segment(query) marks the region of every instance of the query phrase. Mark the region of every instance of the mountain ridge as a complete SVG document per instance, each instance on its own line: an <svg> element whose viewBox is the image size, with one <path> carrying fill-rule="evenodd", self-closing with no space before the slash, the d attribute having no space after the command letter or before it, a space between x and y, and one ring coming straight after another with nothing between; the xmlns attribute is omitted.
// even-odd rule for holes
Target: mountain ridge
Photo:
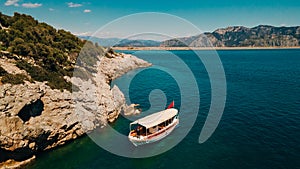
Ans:
<svg viewBox="0 0 300 169"><path fill-rule="evenodd" d="M91 41L105 47L128 47L126 46L133 47L146 47L150 46L152 47L159 46L161 42L161 41L152 40L146 39L130 39L112 38L102 38L91 36L77 36L82 39Z"/></svg>
<svg viewBox="0 0 300 169"><path fill-rule="evenodd" d="M219 28L212 32L206 32L202 34L193 36L180 38L176 38L164 41L159 45L162 47L289 47L300 46L300 26L286 27L276 27L269 25L259 25L254 27L249 28L242 26L232 26L225 28Z"/></svg>
<svg viewBox="0 0 300 169"><path fill-rule="evenodd" d="M91 41L95 43L98 43L103 46L110 46L118 48L121 47L295 47L300 46L300 26L296 26L284 27L286 26L277 27L269 25L259 25L254 27L250 28L243 26L231 26L224 28L219 28L211 32L205 32L201 34L187 37L180 37L166 40L162 41L158 41L145 39L138 39L134 40L130 39L112 38L101 38L88 36L84 37L79 36L80 38Z"/></svg>

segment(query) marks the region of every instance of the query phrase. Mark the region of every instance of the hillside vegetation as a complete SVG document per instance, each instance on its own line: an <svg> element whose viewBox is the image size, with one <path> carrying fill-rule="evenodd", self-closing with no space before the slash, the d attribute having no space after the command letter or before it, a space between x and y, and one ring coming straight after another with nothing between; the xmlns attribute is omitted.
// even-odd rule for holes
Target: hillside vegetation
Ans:
<svg viewBox="0 0 300 169"><path fill-rule="evenodd" d="M38 81L47 81L49 86L52 88L71 90L72 84L64 79L64 76L72 76L73 70L78 56L82 48L87 41L79 39L79 38L67 31L63 30L57 30L48 24L39 22L32 17L28 15L16 13L11 17L0 13L0 49L3 51L8 51L16 60L16 64L19 68L27 71L33 80ZM95 61L96 55L103 55L103 48L99 46L95 46L92 42L88 42L88 47L93 50L85 52L88 58L82 57L86 60L91 61ZM2 83L11 82L9 81L3 81L2 77Z"/></svg>

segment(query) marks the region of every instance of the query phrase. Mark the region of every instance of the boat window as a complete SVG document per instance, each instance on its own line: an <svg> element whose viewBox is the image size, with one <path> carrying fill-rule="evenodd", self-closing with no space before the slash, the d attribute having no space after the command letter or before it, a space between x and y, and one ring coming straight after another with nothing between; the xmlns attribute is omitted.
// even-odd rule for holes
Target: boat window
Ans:
<svg viewBox="0 0 300 169"><path fill-rule="evenodd" d="M169 125L169 120L165 121L167 122L166 126Z"/></svg>
<svg viewBox="0 0 300 169"><path fill-rule="evenodd" d="M164 127L165 127L165 122L161 123L157 126Z"/></svg>
<svg viewBox="0 0 300 169"><path fill-rule="evenodd" d="M142 127L141 130L142 128L140 135L146 136L146 127L142 126Z"/></svg>
<svg viewBox="0 0 300 169"><path fill-rule="evenodd" d="M158 130L162 130L164 127L164 123L160 123L158 126Z"/></svg>
<svg viewBox="0 0 300 169"><path fill-rule="evenodd" d="M154 127L149 128L149 134L151 134L156 133L159 129L159 127L158 126L154 126Z"/></svg>
<svg viewBox="0 0 300 169"><path fill-rule="evenodd" d="M145 127L140 125L137 125L133 127L133 131L131 128L131 133L136 133L137 136L141 136L139 135L145 136L146 134L146 128Z"/></svg>

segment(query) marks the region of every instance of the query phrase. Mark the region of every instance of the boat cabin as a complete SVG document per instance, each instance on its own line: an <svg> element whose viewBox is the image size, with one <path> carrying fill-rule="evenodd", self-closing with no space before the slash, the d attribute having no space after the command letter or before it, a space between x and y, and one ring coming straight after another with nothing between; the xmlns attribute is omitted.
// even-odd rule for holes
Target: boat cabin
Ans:
<svg viewBox="0 0 300 169"><path fill-rule="evenodd" d="M148 137L155 134L160 133L160 131L164 131L168 129L174 122L175 118L177 121L178 117L177 119L178 110L173 108L170 108L150 115L143 118L137 120L131 123L130 124L130 132L129 136L138 138L143 137Z"/></svg>

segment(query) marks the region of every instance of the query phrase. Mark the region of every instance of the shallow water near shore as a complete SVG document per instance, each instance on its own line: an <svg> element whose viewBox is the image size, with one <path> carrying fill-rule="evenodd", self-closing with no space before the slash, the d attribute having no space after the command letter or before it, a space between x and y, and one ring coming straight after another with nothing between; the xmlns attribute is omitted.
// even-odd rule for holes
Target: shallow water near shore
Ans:
<svg viewBox="0 0 300 169"><path fill-rule="evenodd" d="M227 82L227 98L225 110L218 127L211 137L203 144L198 144L198 138L210 107L211 89L208 76L204 66L192 51L169 51L184 61L195 75L200 92L200 108L195 124L189 133L180 143L170 150L160 155L148 158L133 159L117 156L99 147L87 136L78 139L64 146L38 155L34 163L30 164L27 168L34 169L42 169L49 168L53 169L68 168L72 169L93 168L97 169L114 168L126 169L133 168L192 168L221 168L287 168L291 169L300 167L300 122L300 49L278 49L276 50L224 50L217 51L223 64ZM151 108L148 96L151 90L158 89L165 91L167 103L174 100L177 107L181 102L181 97L176 83L165 73L155 70L147 71L147 69L135 70L113 81L112 85L117 84L125 94L128 89L127 101L140 104L142 111ZM126 53L131 53L156 65L163 63L168 63L179 71L184 71L169 55L162 51L122 51ZM127 136L129 120L121 116L118 120L110 126ZM129 89L124 87L136 71L146 70L142 74L134 77ZM153 109L161 109L159 105ZM151 79L144 78L151 75ZM154 96L153 101L158 100ZM204 53L208 51L197 51ZM161 141L160 146L165 143ZM190 96L192 101L194 96Z"/></svg>

